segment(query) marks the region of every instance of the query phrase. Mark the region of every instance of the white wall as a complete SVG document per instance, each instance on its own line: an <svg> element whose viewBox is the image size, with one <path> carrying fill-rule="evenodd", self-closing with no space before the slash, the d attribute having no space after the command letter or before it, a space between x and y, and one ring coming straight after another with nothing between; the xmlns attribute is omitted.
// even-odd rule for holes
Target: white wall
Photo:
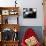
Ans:
<svg viewBox="0 0 46 46"><path fill-rule="evenodd" d="M20 12L21 15L19 19L20 21L20 25L25 26L43 26L43 11L42 0L20 0L22 1L18 0L18 3L22 4L21 5L21 14ZM24 8L37 8L37 18L35 19L24 19L23 16L23 12L22 14L23 10L22 9Z"/></svg>
<svg viewBox="0 0 46 46"><path fill-rule="evenodd" d="M43 26L43 9L42 4L42 0L17 0L18 3L20 7L20 12L19 16L20 14L19 20L19 24L22 26ZM35 19L24 19L23 16L23 8L37 8L37 18ZM15 5L14 1L16 0L0 0L0 6L14 6Z"/></svg>
<svg viewBox="0 0 46 46"><path fill-rule="evenodd" d="M14 6L15 5L14 1L16 0L0 0L0 5L1 7L5 7Z"/></svg>

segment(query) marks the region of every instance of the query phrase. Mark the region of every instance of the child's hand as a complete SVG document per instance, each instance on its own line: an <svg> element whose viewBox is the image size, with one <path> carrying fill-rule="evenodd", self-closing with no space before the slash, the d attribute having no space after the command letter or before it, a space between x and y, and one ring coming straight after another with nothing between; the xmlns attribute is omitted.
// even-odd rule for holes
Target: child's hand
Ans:
<svg viewBox="0 0 46 46"><path fill-rule="evenodd" d="M36 45L38 41L37 40L34 36L31 37L25 40L25 42L28 46L32 46Z"/></svg>

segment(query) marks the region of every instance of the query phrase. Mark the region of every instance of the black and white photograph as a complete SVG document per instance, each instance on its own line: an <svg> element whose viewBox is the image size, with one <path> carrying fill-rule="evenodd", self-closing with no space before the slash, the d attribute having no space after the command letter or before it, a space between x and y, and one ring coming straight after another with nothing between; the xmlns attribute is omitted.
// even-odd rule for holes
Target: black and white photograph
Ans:
<svg viewBox="0 0 46 46"><path fill-rule="evenodd" d="M35 8L23 8L23 17L26 18L36 18L37 14L36 16L37 12L37 9Z"/></svg>

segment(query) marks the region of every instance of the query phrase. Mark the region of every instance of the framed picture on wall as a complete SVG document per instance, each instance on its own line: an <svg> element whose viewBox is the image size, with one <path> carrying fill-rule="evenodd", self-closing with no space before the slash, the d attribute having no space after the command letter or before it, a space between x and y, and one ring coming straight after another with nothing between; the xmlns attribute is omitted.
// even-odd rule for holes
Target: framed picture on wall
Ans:
<svg viewBox="0 0 46 46"><path fill-rule="evenodd" d="M23 8L23 18L36 18L37 14L37 9L35 8Z"/></svg>
<svg viewBox="0 0 46 46"><path fill-rule="evenodd" d="M9 15L9 10L2 10L2 15Z"/></svg>

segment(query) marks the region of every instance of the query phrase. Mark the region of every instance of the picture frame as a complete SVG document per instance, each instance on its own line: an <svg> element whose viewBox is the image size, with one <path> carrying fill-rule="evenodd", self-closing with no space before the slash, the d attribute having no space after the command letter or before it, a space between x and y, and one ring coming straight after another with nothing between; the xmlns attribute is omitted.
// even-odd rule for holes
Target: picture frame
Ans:
<svg viewBox="0 0 46 46"><path fill-rule="evenodd" d="M15 10L10 10L9 13L11 15L16 15L18 12Z"/></svg>
<svg viewBox="0 0 46 46"><path fill-rule="evenodd" d="M23 18L36 18L37 14L37 9L35 8L23 8Z"/></svg>
<svg viewBox="0 0 46 46"><path fill-rule="evenodd" d="M2 15L9 15L9 10L2 10Z"/></svg>

